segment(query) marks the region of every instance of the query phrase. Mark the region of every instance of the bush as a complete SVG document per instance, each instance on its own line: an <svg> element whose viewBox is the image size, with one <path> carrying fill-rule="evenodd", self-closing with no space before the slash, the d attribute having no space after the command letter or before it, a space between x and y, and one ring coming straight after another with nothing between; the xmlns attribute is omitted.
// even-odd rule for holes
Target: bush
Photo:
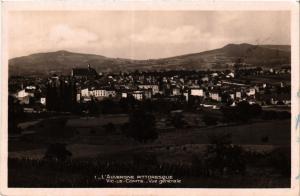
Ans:
<svg viewBox="0 0 300 196"><path fill-rule="evenodd" d="M205 115L204 115L202 120L203 120L206 125L208 126L212 125L216 125L217 123L217 118L211 116Z"/></svg>
<svg viewBox="0 0 300 196"><path fill-rule="evenodd" d="M105 125L104 126L106 133L114 133L116 130L115 125L113 123L109 123Z"/></svg>
<svg viewBox="0 0 300 196"><path fill-rule="evenodd" d="M236 107L222 107L221 110L223 114L224 120L226 122L246 122L253 118L257 117L262 114L262 109L260 105L256 104L251 105L246 101L242 101L238 103Z"/></svg>
<svg viewBox="0 0 300 196"><path fill-rule="evenodd" d="M244 150L240 146L232 144L231 139L231 135L229 134L222 134L218 135L214 135L210 136L210 145L208 145L204 153L203 160L204 158L204 164L208 167L211 174L216 175L221 175L229 173L239 173L244 174L246 167L245 154Z"/></svg>
<svg viewBox="0 0 300 196"><path fill-rule="evenodd" d="M282 174L283 176L290 177L291 173L291 154L290 149L286 148L276 148L268 154L268 162L270 166L271 166Z"/></svg>
<svg viewBox="0 0 300 196"><path fill-rule="evenodd" d="M122 127L122 131L127 137L131 137L136 140L140 142L144 143L150 140L154 140L158 138L158 134L156 130L155 123L155 119L153 115L148 113L146 113L140 110L136 111L135 111L130 115L129 119L129 123L123 125Z"/></svg>
<svg viewBox="0 0 300 196"><path fill-rule="evenodd" d="M52 159L61 161L65 161L68 158L72 156L72 153L66 149L66 144L60 143L54 143L56 144L51 144L47 150L45 154L44 159Z"/></svg>

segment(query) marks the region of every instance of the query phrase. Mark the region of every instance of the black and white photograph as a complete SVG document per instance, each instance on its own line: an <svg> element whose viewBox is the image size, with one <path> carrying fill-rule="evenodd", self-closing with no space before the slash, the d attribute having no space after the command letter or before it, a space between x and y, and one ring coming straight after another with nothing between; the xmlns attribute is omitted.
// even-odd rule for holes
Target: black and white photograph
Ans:
<svg viewBox="0 0 300 196"><path fill-rule="evenodd" d="M290 136L294 126L291 122L292 117L292 56L291 25L292 15L290 10L95 10L14 10L6 13L8 70L7 93L7 188L287 188L291 188L291 178L298 174L292 174L291 141L297 139Z"/></svg>

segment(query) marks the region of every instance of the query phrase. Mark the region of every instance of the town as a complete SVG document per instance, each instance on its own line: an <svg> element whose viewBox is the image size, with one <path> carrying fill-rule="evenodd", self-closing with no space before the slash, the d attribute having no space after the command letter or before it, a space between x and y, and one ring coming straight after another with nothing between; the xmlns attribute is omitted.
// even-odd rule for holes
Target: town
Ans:
<svg viewBox="0 0 300 196"><path fill-rule="evenodd" d="M76 171L79 176L72 180L61 178L54 181L42 178L36 186L50 186L54 183L60 186L65 183L67 187L76 180L76 185L101 187L112 186L137 186L137 182L123 185L94 179L86 185L86 179L100 171L104 174L131 175L147 175L160 174L172 175L183 182L175 186L188 187L191 179L197 176L197 187L212 187L224 183L223 176L246 175L250 180L235 182L235 186L243 187L253 181L260 180L256 176L257 169L262 170L266 179L270 179L268 172L271 167L280 177L268 185L261 183L262 188L278 183L288 184L290 172L289 144L290 140L291 72L290 66L283 65L272 68L248 67L236 64L231 69L221 70L160 70L106 73L98 72L90 64L79 67L75 66L67 75L58 74L13 76L9 77L8 126L9 159L12 176L16 175L14 166L34 169L44 167L51 172L63 167L65 173L77 167L82 169ZM9 178L10 186L27 183L21 178ZM170 187L170 184L141 183L139 186Z"/></svg>
<svg viewBox="0 0 300 196"><path fill-rule="evenodd" d="M11 77L9 81L9 94L22 105L24 112L29 113L38 113L47 111L68 112L74 112L78 105L93 102L97 103L107 99L117 102L123 99L133 98L137 101L144 101L146 100L188 103L193 105L195 109L202 107L214 109L220 109L221 105L234 106L241 101L246 101L250 104L257 104L261 106L282 105L291 105L290 90L291 90L290 81L290 68L286 67L264 70L260 68L236 69L220 71L198 71L178 70L142 72L137 71L130 73L98 73L89 65L85 68L75 68L70 71L70 75L62 76L54 74L48 77L28 77L23 76ZM83 112L91 112L89 111L80 111Z"/></svg>

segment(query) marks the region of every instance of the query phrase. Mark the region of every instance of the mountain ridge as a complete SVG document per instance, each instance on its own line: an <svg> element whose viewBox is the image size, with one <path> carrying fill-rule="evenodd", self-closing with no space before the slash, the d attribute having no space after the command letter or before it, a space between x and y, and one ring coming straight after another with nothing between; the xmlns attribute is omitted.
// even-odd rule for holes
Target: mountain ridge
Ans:
<svg viewBox="0 0 300 196"><path fill-rule="evenodd" d="M61 50L50 52L37 53L19 57L13 58L9 60L9 75L46 74L52 71L56 71L65 74L70 73L71 69L78 66L83 67L89 64L99 72L131 71L136 69L143 70L177 69L194 69L198 70L205 69L224 69L228 68L228 64L234 63L238 61L255 66L272 66L280 64L290 64L291 50L289 45L255 45L244 43L240 44L228 44L223 47L211 50L194 53L185 54L176 56L156 59L139 60L122 58L115 58L94 54L72 52L65 50Z"/></svg>

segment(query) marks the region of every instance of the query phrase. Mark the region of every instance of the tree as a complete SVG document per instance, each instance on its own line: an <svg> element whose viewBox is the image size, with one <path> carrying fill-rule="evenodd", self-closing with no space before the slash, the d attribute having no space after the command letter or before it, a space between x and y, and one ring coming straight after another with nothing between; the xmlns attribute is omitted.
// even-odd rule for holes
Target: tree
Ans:
<svg viewBox="0 0 300 196"><path fill-rule="evenodd" d="M99 110L97 101L93 98L92 99L87 105L88 110L90 115L95 116L99 115Z"/></svg>
<svg viewBox="0 0 300 196"><path fill-rule="evenodd" d="M150 140L154 140L158 138L158 134L155 127L155 118L153 115L140 110L136 110L130 115L129 119L129 123L123 126L122 129L126 136L131 137L136 140L140 142L144 143Z"/></svg>
<svg viewBox="0 0 300 196"><path fill-rule="evenodd" d="M291 154L290 149L282 147L278 147L280 148L276 148L269 153L268 152L267 158L269 165L273 167L275 170L279 171L282 175L286 177L290 177L291 173Z"/></svg>
<svg viewBox="0 0 300 196"><path fill-rule="evenodd" d="M203 160L204 158L204 165L209 168L210 172L213 174L223 175L225 173L223 172L232 173L244 173L246 164L245 160L244 151L240 146L232 144L231 138L231 134L228 134L225 133L217 135L212 135L209 137L210 143L207 147L204 153Z"/></svg>
<svg viewBox="0 0 300 196"><path fill-rule="evenodd" d="M261 115L262 111L262 107L261 106L257 104L254 104L250 106L250 111L249 112L251 116L252 117L256 117L260 115Z"/></svg>
<svg viewBox="0 0 300 196"><path fill-rule="evenodd" d="M203 120L204 123L208 126L212 125L216 125L217 123L217 118L213 117L214 116L204 115L202 120Z"/></svg>
<svg viewBox="0 0 300 196"><path fill-rule="evenodd" d="M127 112L126 113L133 109L137 103L137 100L131 95L127 95L129 96L125 98L121 98L119 102L119 105L123 112Z"/></svg>
<svg viewBox="0 0 300 196"><path fill-rule="evenodd" d="M72 153L66 149L66 144L60 143L54 143L56 144L51 144L47 150L45 154L44 159L50 159L55 160L64 161L68 158L72 156Z"/></svg>
<svg viewBox="0 0 300 196"><path fill-rule="evenodd" d="M186 123L183 119L183 117L182 113L174 113L171 117L171 121L175 128L183 128Z"/></svg>
<svg viewBox="0 0 300 196"><path fill-rule="evenodd" d="M221 102L227 105L228 106L232 104L233 102L233 101L229 94L228 93L225 93L221 94Z"/></svg>
<svg viewBox="0 0 300 196"><path fill-rule="evenodd" d="M236 109L237 115L240 121L246 122L250 119L251 115L250 112L250 108L251 108L249 103L247 101L243 101L238 103Z"/></svg>
<svg viewBox="0 0 300 196"><path fill-rule="evenodd" d="M19 120L24 117L24 115L23 110L18 100L11 96L9 96L8 99L8 132L11 133L21 133L22 129L17 126Z"/></svg>
<svg viewBox="0 0 300 196"><path fill-rule="evenodd" d="M109 123L105 125L104 124L105 131L108 133L114 133L116 130L116 128L114 124L113 123Z"/></svg>

